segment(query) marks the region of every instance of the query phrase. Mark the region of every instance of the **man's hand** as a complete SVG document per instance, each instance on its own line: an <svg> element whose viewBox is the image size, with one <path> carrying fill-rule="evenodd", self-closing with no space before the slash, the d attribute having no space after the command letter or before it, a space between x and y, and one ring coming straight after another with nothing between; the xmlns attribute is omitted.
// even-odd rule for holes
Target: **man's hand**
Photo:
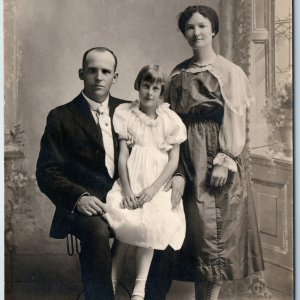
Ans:
<svg viewBox="0 0 300 300"><path fill-rule="evenodd" d="M101 215L105 213L106 211L105 207L107 206L100 200L96 197L92 196L83 196L78 200L77 205L77 209L79 212L89 216L96 215L100 214Z"/></svg>
<svg viewBox="0 0 300 300"><path fill-rule="evenodd" d="M172 208L174 208L177 206L181 199L184 191L185 185L185 181L183 177L179 175L175 176L173 176L166 185L163 190L165 191L169 191L171 187L172 188L172 192L171 197Z"/></svg>
<svg viewBox="0 0 300 300"><path fill-rule="evenodd" d="M228 175L228 168L221 165L214 165L210 181L210 185L216 187L220 187L224 185L226 183Z"/></svg>

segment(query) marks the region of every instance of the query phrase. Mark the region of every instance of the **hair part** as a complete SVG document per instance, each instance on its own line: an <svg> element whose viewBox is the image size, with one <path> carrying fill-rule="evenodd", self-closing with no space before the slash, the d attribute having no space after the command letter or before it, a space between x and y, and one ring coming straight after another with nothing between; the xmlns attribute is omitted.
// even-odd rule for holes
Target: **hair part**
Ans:
<svg viewBox="0 0 300 300"><path fill-rule="evenodd" d="M219 31L219 18L215 10L210 7L203 5L194 5L196 6L191 6L187 7L184 11L180 13L178 21L178 26L183 35L185 35L185 28L187 21L191 18L194 13L199 13L205 17L208 18L211 24L214 35L214 38Z"/></svg>
<svg viewBox="0 0 300 300"><path fill-rule="evenodd" d="M86 62L87 56L90 52L94 51L104 53L102 52L107 52L111 53L115 61L114 69L114 73L116 71L117 67L117 62L118 64L117 58L114 52L108 48L106 47L95 47L88 49L83 55L82 64L82 68L84 68Z"/></svg>
<svg viewBox="0 0 300 300"><path fill-rule="evenodd" d="M141 70L140 70L134 83L134 86L135 90L139 91L142 83L144 81L148 82L152 84L154 83L157 84L161 84L161 96L163 95L165 91L165 87L166 83L165 76L161 69L158 65L152 64L144 66Z"/></svg>

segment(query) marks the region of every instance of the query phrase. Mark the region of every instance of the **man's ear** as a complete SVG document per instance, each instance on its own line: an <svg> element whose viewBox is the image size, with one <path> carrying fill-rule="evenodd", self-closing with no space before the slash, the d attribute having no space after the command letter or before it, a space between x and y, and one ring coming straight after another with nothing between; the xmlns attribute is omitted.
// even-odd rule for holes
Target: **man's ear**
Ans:
<svg viewBox="0 0 300 300"><path fill-rule="evenodd" d="M113 84L117 82L118 77L118 73L116 73L118 72L114 73L113 80L112 84L113 82Z"/></svg>
<svg viewBox="0 0 300 300"><path fill-rule="evenodd" d="M78 72L79 76L80 79L83 80L83 70L81 67Z"/></svg>

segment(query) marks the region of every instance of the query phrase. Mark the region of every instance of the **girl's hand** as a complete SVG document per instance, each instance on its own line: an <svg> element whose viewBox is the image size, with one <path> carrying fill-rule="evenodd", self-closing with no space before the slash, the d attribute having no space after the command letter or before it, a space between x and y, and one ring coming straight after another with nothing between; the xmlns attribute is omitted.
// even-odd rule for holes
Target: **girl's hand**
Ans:
<svg viewBox="0 0 300 300"><path fill-rule="evenodd" d="M216 187L220 187L224 185L226 183L228 175L228 168L221 165L214 165L210 181L210 185Z"/></svg>
<svg viewBox="0 0 300 300"><path fill-rule="evenodd" d="M137 196L138 200L138 206L141 207L142 207L144 203L149 202L150 202L155 195L158 191L159 190L152 185L150 185L150 186L141 191L139 195Z"/></svg>
<svg viewBox="0 0 300 300"><path fill-rule="evenodd" d="M134 194L131 189L129 190L124 190L123 193L123 198L121 203L121 207L125 209L125 208L130 209L134 209L138 208L137 200Z"/></svg>

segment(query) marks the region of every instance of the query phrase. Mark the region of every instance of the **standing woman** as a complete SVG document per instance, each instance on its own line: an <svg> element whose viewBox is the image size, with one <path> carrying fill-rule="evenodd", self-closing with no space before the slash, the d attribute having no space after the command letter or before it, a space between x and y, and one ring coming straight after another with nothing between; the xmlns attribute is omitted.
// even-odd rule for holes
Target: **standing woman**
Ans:
<svg viewBox="0 0 300 300"><path fill-rule="evenodd" d="M176 279L195 282L196 299L217 299L222 283L226 280L242 279L253 273L264 269L262 252L253 199L247 196L247 178L245 171L243 154L246 138L246 110L252 100L252 95L248 80L241 68L214 52L211 41L219 31L219 20L215 10L206 6L190 6L180 14L178 26L193 51L193 56L176 66L171 75L167 96L173 110L180 115L187 128L187 141L182 145L180 167L170 183L173 189L173 202L174 206L183 194L187 226L186 237L183 245L175 260ZM168 253L156 252L152 265L148 282L148 299L164 300L171 283L172 270Z"/></svg>

